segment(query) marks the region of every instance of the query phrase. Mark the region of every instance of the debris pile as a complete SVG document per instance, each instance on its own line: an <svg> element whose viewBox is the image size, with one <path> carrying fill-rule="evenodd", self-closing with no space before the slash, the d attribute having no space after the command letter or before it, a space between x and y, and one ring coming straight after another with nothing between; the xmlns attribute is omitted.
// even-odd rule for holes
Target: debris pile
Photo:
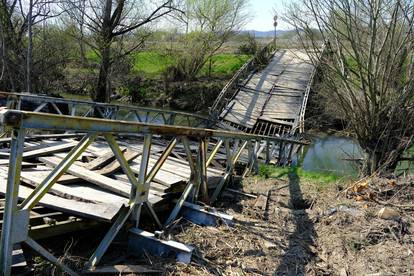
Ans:
<svg viewBox="0 0 414 276"><path fill-rule="evenodd" d="M339 183L322 189L315 183L301 181L299 190L294 178L284 179L264 179L253 177L243 182L243 188L236 193L231 188L225 193L221 210L234 216L236 225L232 228L226 225L216 228L196 226L186 221L176 226L179 230L174 234L174 238L195 247L196 253L192 263L186 266L172 263L166 266L162 263L154 264L163 267L171 274L181 273L195 275L215 274L220 275L236 274L263 275L386 275L407 275L414 273L412 265L414 261L414 210L409 208L414 194L414 179L390 179L373 178L366 182L361 181L357 190L343 188L344 183ZM358 195L373 193L375 199L355 200ZM297 204L298 199L312 204Z"/></svg>

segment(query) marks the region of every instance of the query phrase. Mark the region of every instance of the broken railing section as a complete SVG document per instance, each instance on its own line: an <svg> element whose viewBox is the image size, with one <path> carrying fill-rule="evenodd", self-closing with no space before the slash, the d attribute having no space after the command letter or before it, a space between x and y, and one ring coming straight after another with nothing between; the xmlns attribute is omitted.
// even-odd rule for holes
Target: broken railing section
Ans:
<svg viewBox="0 0 414 276"><path fill-rule="evenodd" d="M315 82L318 71L320 71L320 65L319 63L315 65L314 66L311 75L307 84L305 92L303 97L299 115L296 119L292 128L292 133L293 133L298 129L299 129L299 133L304 133L305 131L305 118L306 108L309 97L309 95ZM327 48L325 44L322 45L320 52L312 52L312 54L317 55L315 56L317 57L312 60L320 60L323 55L324 57L327 53ZM309 51L308 54L311 54Z"/></svg>
<svg viewBox="0 0 414 276"><path fill-rule="evenodd" d="M67 268L28 235L29 219L29 212L42 198L88 147L95 140L99 137L103 137L109 145L131 185L128 205L122 208L117 218L89 260L88 265L93 266L97 265L113 240L128 219L133 220L137 233L140 221L142 208L146 207L150 215L160 230L169 226L176 218L183 206L189 206L188 202L202 201L208 204L214 202L233 173L236 164L240 159L247 145L249 149L247 164L248 169L257 168L261 151L266 150L266 161L269 162L272 156L277 150L277 144L282 148L279 152L286 152L286 145L302 145L303 143L295 140L253 135L236 132L162 125L156 125L134 122L66 116L42 113L11 110L2 110L0 114L1 125L11 130L10 164L8 172L6 198L0 247L0 267L2 275L10 275L11 271L13 244L24 242L47 259L59 266L71 276L75 273ZM19 204L18 199L25 133L27 129L54 131L69 131L86 133L83 137L50 173L43 180L37 188ZM187 185L164 224L159 219L148 199L150 183L178 143L182 143L186 153L188 162L191 169L191 175ZM137 178L114 137L119 134L144 135L143 151L141 156L140 171ZM207 182L207 168L223 147L226 166L224 174L210 197ZM173 138L148 173L149 157L154 137L159 135ZM216 141L212 150L208 153L208 145L210 141ZM204 214L209 214L208 210L191 208ZM194 140L199 144L196 148L193 144Z"/></svg>
<svg viewBox="0 0 414 276"><path fill-rule="evenodd" d="M10 109L21 110L26 110L30 107L30 111L84 117L97 117L109 119L123 120L166 125L178 125L192 127L206 127L212 124L207 118L196 114L183 112L143 107L115 104L100 103L91 101L73 100L38 95L18 93L0 92L0 96L7 97L7 102L6 106Z"/></svg>

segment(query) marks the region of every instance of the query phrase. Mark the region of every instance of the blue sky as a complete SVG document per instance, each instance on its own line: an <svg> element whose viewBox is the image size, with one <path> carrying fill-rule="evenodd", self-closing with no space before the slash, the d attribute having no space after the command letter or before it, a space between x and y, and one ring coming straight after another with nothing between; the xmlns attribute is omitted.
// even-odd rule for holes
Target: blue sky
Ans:
<svg viewBox="0 0 414 276"><path fill-rule="evenodd" d="M244 29L248 30L252 30L252 29L260 31L266 31L273 30L273 18L272 9L274 6L277 10L279 15L283 14L285 5L293 1L291 0L250 0L250 13L251 19ZM278 29L284 30L289 29L289 25L283 22L280 18L278 24Z"/></svg>

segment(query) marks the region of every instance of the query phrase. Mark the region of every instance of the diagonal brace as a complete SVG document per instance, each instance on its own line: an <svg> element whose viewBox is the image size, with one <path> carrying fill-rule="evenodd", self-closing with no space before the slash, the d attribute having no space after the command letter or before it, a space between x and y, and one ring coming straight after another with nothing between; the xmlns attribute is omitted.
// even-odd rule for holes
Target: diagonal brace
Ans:
<svg viewBox="0 0 414 276"><path fill-rule="evenodd" d="M32 193L24 200L20 206L20 209L32 209L41 199L57 181L87 148L92 142L96 136L95 134L88 134L71 150L59 164L59 165L54 168L48 176L44 179L40 185L36 187Z"/></svg>

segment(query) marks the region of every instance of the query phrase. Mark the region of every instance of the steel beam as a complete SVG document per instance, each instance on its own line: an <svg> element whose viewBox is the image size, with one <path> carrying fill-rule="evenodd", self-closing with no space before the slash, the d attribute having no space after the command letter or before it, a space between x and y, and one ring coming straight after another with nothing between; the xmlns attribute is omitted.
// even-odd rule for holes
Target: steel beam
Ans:
<svg viewBox="0 0 414 276"><path fill-rule="evenodd" d="M225 174L217 186L212 195L210 201L211 204L215 202L222 190L228 179L232 174L234 169L234 167L248 143L249 142L245 141L237 152L233 153L231 157L231 162L227 165ZM230 151L229 147L228 149L228 153Z"/></svg>
<svg viewBox="0 0 414 276"><path fill-rule="evenodd" d="M24 143L25 129L14 129L12 132L12 138L11 143L8 175L7 182L6 198L3 219L3 223L0 244L0 274L8 276L11 272L13 245L13 226L15 218L15 215L18 210L17 206L21 167L22 159L22 155L24 147Z"/></svg>
<svg viewBox="0 0 414 276"><path fill-rule="evenodd" d="M12 127L16 127L21 126L25 128L30 128L61 131L71 130L81 132L116 133L148 133L161 135L182 136L204 139L211 137L220 138L226 138L261 141L266 140L283 142L303 145L307 145L308 143L288 138L283 138L249 134L239 132L218 130L164 125L158 125L125 121L91 118L84 118L60 115L11 110L2 110L0 113L0 123Z"/></svg>
<svg viewBox="0 0 414 276"><path fill-rule="evenodd" d="M125 223L131 214L135 206L134 204L133 204L126 208L122 208L115 222L114 222L94 253L93 253L88 262L86 265L87 268L96 266L99 262L118 233L122 228Z"/></svg>
<svg viewBox="0 0 414 276"><path fill-rule="evenodd" d="M194 187L194 185L193 181L189 181L183 192L177 202L174 208L167 219L163 227L166 228L175 220L177 216L185 202Z"/></svg>
<svg viewBox="0 0 414 276"><path fill-rule="evenodd" d="M231 227L234 223L233 220L233 216L228 215L224 213L218 212L215 208L193 204L192 203L184 202L182 212L183 217L188 220L195 224L202 226L217 226L223 222Z"/></svg>
<svg viewBox="0 0 414 276"><path fill-rule="evenodd" d="M198 165L201 193L202 199L204 203L209 203L209 199L207 181L207 170L206 149L206 141L205 139L201 139L199 143L199 161Z"/></svg>
<svg viewBox="0 0 414 276"><path fill-rule="evenodd" d="M209 156L206 163L206 167L208 167L211 163L219 150L223 143L223 139L220 139L214 147Z"/></svg>
<svg viewBox="0 0 414 276"><path fill-rule="evenodd" d="M61 261L51 254L44 248L39 244L30 238L29 238L24 242L35 251L37 252L47 260L49 261L61 269L66 273L71 276L78 276L79 274L75 272L62 263Z"/></svg>
<svg viewBox="0 0 414 276"><path fill-rule="evenodd" d="M178 138L173 138L169 143L164 151L156 162L147 176L146 180L147 182L151 182L156 175L171 153L178 141Z"/></svg>
<svg viewBox="0 0 414 276"><path fill-rule="evenodd" d="M128 247L132 254L140 256L143 256L146 252L160 257L167 257L171 258L173 256L177 261L188 264L191 260L192 250L193 252L194 248L171 240L163 240L158 238L153 234L142 230L137 228L133 228L128 232L130 232L129 243Z"/></svg>
<svg viewBox="0 0 414 276"><path fill-rule="evenodd" d="M133 218L135 222L136 227L138 228L139 224L140 215L143 202L145 202L148 200L149 188L149 183L146 182L147 171L151 148L152 135L147 133L144 137L144 143L143 152L141 158L140 169L138 177L138 185L136 188L135 194L132 194L135 198L134 202L139 204L134 211Z"/></svg>

